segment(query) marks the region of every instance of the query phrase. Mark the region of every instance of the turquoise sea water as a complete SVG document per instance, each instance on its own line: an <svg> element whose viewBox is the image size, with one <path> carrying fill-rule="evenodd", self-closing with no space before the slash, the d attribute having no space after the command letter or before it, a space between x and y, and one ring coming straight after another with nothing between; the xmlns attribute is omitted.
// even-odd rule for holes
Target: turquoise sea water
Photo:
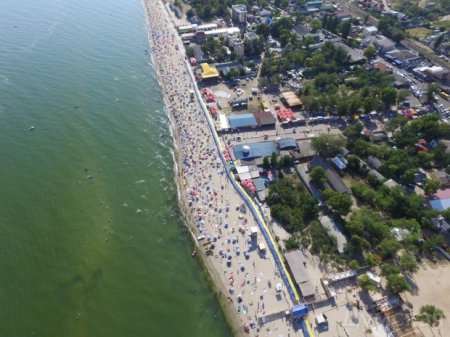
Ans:
<svg viewBox="0 0 450 337"><path fill-rule="evenodd" d="M196 261L190 255L192 247L179 215L173 178L172 143L159 89L149 60L144 11L140 0L39 0L1 0L0 6L0 184L0 336L65 336L132 337L145 336L230 336L230 331Z"/></svg>

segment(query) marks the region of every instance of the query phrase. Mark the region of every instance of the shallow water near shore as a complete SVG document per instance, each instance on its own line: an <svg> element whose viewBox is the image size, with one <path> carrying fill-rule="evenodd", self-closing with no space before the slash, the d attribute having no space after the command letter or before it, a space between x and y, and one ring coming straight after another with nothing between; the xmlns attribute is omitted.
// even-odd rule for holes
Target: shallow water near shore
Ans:
<svg viewBox="0 0 450 337"><path fill-rule="evenodd" d="M172 140L169 133L169 121L163 109L163 100L150 63L144 13L140 0L81 0L77 1L61 0L3 0L0 4L0 124L0 269L0 336L97 336L101 337L146 336L230 336L230 330L196 260L191 257L192 246L179 214L173 177Z"/></svg>

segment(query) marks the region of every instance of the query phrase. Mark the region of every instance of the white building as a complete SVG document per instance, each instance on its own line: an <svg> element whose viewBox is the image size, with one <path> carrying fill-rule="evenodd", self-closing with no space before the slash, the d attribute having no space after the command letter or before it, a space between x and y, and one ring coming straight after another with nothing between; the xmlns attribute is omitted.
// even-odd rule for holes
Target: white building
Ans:
<svg viewBox="0 0 450 337"><path fill-rule="evenodd" d="M373 35L376 35L378 31L377 27L373 26L367 26L369 27L364 27L362 34L366 37Z"/></svg>

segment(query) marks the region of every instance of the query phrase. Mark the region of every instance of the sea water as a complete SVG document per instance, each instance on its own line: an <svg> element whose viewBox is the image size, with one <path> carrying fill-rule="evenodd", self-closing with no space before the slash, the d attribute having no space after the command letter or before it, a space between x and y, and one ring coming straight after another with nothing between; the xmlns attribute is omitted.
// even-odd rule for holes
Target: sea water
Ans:
<svg viewBox="0 0 450 337"><path fill-rule="evenodd" d="M196 260L191 257L192 246L178 211L173 175L172 142L162 96L150 63L144 10L140 0L1 0L0 5L0 196L0 336L116 337L163 336L229 336L230 332L213 295Z"/></svg>

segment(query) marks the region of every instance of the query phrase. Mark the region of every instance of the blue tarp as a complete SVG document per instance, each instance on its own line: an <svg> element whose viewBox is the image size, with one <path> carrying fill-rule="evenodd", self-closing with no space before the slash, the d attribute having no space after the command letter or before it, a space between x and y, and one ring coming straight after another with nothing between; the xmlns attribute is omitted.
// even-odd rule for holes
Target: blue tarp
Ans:
<svg viewBox="0 0 450 337"><path fill-rule="evenodd" d="M233 147L234 154L236 159L246 159L248 160L261 157L270 157L274 152L277 153L276 147L272 141L266 141L268 142L254 143L240 144Z"/></svg>
<svg viewBox="0 0 450 337"><path fill-rule="evenodd" d="M255 118L253 114L240 114L238 115L232 115L228 117L229 123L231 128L238 128L253 127L257 126L257 123Z"/></svg>
<svg viewBox="0 0 450 337"><path fill-rule="evenodd" d="M302 317L306 315L308 312L308 308L304 303L300 304L291 308L292 316L294 318Z"/></svg>
<svg viewBox="0 0 450 337"><path fill-rule="evenodd" d="M278 141L278 142L280 149L281 150L294 149L294 150L298 149L298 146L295 139L293 138L283 138Z"/></svg>

